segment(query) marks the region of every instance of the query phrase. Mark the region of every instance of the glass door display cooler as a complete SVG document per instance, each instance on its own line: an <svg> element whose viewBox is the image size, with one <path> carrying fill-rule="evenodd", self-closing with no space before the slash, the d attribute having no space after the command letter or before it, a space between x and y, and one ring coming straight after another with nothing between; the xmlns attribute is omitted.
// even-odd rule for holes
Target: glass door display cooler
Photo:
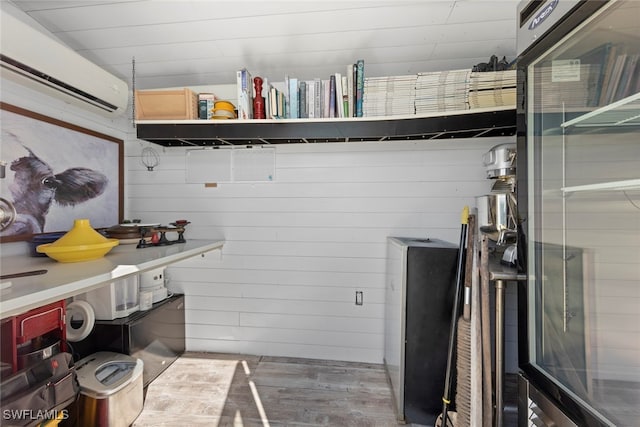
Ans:
<svg viewBox="0 0 640 427"><path fill-rule="evenodd" d="M519 425L637 426L640 419L640 1L584 1L551 0L521 2L519 6L518 52L518 172L517 187L519 226L518 251L519 269L528 276L518 287L519 361Z"/></svg>

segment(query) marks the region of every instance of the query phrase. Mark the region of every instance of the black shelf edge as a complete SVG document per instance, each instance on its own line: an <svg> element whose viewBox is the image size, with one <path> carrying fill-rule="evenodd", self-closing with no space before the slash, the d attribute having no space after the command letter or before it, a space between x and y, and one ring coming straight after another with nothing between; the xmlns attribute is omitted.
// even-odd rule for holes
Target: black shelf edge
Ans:
<svg viewBox="0 0 640 427"><path fill-rule="evenodd" d="M516 134L516 108L487 111L479 111L467 110L463 113L449 114L444 113L440 116L388 118L375 119L309 120L302 119L281 121L273 120L264 121L259 120L217 123L213 120L203 123L188 121L137 123L137 138L164 146L211 146L267 144L316 143L441 139L510 136Z"/></svg>

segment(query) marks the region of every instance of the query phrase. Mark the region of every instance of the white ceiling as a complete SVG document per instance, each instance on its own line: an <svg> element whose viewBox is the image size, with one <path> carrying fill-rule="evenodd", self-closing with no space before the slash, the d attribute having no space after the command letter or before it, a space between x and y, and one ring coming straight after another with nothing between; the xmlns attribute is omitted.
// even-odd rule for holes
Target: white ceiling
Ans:
<svg viewBox="0 0 640 427"><path fill-rule="evenodd" d="M283 81L285 75L307 80L344 71L347 64L365 59L365 76L387 76L456 69L467 69L480 62L486 62L493 54L513 60L516 52L516 0L329 1L155 0L108 0L64 1L0 0L12 3L74 50L128 82L132 81L132 59L135 58L135 85L139 89L225 84L235 83L235 70L245 67L254 75L266 77L272 81Z"/></svg>

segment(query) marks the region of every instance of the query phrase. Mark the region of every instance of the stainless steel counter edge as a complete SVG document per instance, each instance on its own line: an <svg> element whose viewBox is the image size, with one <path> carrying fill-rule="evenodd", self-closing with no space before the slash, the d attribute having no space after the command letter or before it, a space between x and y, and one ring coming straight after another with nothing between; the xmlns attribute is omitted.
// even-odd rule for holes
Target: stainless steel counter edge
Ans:
<svg viewBox="0 0 640 427"><path fill-rule="evenodd" d="M22 313L31 309L85 292L115 280L167 265L223 247L224 240L189 240L185 243L136 249L135 245L119 245L103 258L91 261L72 263L59 263L47 257L13 256L1 257L2 273L7 274L43 269L47 270L46 274L10 279L11 286L0 291L0 318L4 318Z"/></svg>

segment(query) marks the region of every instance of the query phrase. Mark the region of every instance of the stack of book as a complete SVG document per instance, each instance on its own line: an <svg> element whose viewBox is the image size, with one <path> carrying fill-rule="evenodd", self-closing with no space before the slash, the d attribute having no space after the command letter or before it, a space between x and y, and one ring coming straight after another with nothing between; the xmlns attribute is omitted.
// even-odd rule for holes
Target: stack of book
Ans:
<svg viewBox="0 0 640 427"><path fill-rule="evenodd" d="M262 92L265 108L265 117L271 119L324 118L338 118L363 117L364 69L364 60L358 60L354 63L346 66L345 73L337 72L324 79L303 80L293 76L286 76L283 84L270 84L266 77L261 76L263 81ZM247 69L237 70L237 102L239 119L249 119L254 118L253 109L253 101L256 96L251 74Z"/></svg>
<svg viewBox="0 0 640 427"><path fill-rule="evenodd" d="M473 72L469 69L429 72L407 75L364 78L364 60L360 60L346 66L345 73L337 72L323 79L304 80L285 75L285 82L272 84L263 76L262 94L266 113L265 117L271 119L326 118L401 116L516 105L516 70L481 72ZM253 100L256 95L251 73L243 69L237 72L238 119L253 119ZM596 75L595 70L585 69L587 75Z"/></svg>
<svg viewBox="0 0 640 427"><path fill-rule="evenodd" d="M215 94L211 93L198 93L198 115L199 119L207 120L212 118L214 114L214 107L216 99Z"/></svg>
<svg viewBox="0 0 640 427"><path fill-rule="evenodd" d="M563 66L556 63L559 61L550 61L537 67L534 77L536 85L542 85L543 89L540 95L540 100L537 111L542 111L549 108L557 108L561 106L565 108L576 108L581 109L598 104L599 91L597 89L601 67L600 64L595 64L581 63L577 67L579 78L565 77L559 74L558 67ZM556 70L554 73L554 66Z"/></svg>
<svg viewBox="0 0 640 427"><path fill-rule="evenodd" d="M484 108L506 106L515 106L516 102L516 70L506 70L504 71L482 72L470 72L468 99L470 109L478 108Z"/></svg>
<svg viewBox="0 0 640 427"><path fill-rule="evenodd" d="M441 112L455 110L463 110L468 109L469 82L470 70L457 70L421 73L417 74L416 89L416 113L420 114L434 112Z"/></svg>
<svg viewBox="0 0 640 427"><path fill-rule="evenodd" d="M636 54L629 54L621 53L616 56L610 55L605 67L599 101L599 105L605 105L617 101L640 91L640 55Z"/></svg>
<svg viewBox="0 0 640 427"><path fill-rule="evenodd" d="M410 115L415 114L416 80L417 75L405 75L403 76L376 77L366 78L364 85L363 115L367 117L402 115Z"/></svg>

